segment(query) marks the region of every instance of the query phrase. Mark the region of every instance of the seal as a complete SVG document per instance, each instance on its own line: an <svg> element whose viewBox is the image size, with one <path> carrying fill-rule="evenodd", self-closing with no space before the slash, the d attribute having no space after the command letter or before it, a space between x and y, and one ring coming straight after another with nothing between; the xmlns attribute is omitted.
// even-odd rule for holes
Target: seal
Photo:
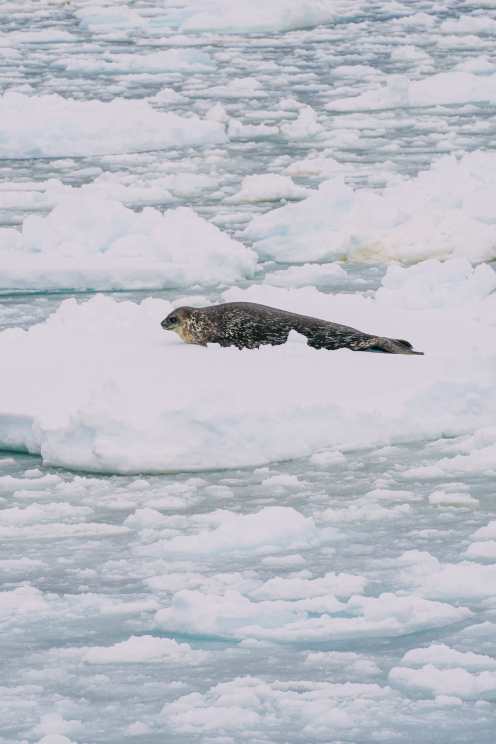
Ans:
<svg viewBox="0 0 496 744"><path fill-rule="evenodd" d="M393 339L369 334L347 326L320 319L250 302L234 302L199 308L184 306L173 310L161 323L162 328L176 332L185 343L205 346L209 343L216 343L223 347L234 346L240 349L255 349L262 345L280 345L286 343L290 331L294 330L307 338L307 344L313 348L333 350L347 348L356 351L419 355L424 353L413 350L410 342L400 339Z"/></svg>

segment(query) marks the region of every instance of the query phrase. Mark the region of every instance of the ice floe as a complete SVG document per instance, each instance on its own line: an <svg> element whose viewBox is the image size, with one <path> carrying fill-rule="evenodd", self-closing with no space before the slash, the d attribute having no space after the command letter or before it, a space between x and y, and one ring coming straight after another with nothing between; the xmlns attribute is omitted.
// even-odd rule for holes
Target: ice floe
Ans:
<svg viewBox="0 0 496 744"><path fill-rule="evenodd" d="M171 606L156 613L155 620L157 627L170 632L186 631L193 634L204 631L210 634L241 639L246 638L284 642L321 641L350 639L364 637L392 637L419 630L446 626L470 617L471 613L467 607L455 607L446 603L428 600L414 596L398 596L387 592L377 597L351 596L347 602L339 602L333 594L329 594L324 580L321 594L309 599L289 600L261 600L254 602L248 597L235 590L228 590L221 595L199 591L183 590L175 593Z"/></svg>
<svg viewBox="0 0 496 744"><path fill-rule="evenodd" d="M492 587L496 579L496 565L487 565L465 560L458 563L443 563L430 554L419 551L408 551L399 558L399 565L404 566L402 577L405 583L410 586L415 585L424 596L439 599L450 599L479 600L493 595Z"/></svg>
<svg viewBox="0 0 496 744"><path fill-rule="evenodd" d="M224 128L216 122L200 119L194 116L187 118L168 112L164 113L157 111L146 101L117 99L109 102L94 100L79 101L54 94L42 96L29 96L14 92L6 92L0 99L0 158L24 158L97 155L143 151L182 146L219 144L225 141Z"/></svg>
<svg viewBox="0 0 496 744"><path fill-rule="evenodd" d="M56 64L70 72L98 75L110 75L118 73L152 73L168 71L196 73L214 70L215 66L209 54L202 51L182 49L170 49L166 51L160 51L142 55L136 54L124 54L108 55L104 61L93 61L69 58L59 60Z"/></svg>
<svg viewBox="0 0 496 744"><path fill-rule="evenodd" d="M255 217L244 232L261 256L288 262L320 261L341 258L370 261L386 261L397 260L409 263L433 257L465 257L472 261L487 261L496 257L492 196L496 182L496 155L476 151L459 159L452 156L440 159L429 170L421 172L417 177L387 187L381 191L351 188L340 175L323 183L317 192L298 204L286 206Z"/></svg>
<svg viewBox="0 0 496 744"><path fill-rule="evenodd" d="M310 190L296 185L290 177L275 174L247 175L242 182L240 191L228 200L234 203L270 201L286 199L289 200L297 200L302 199L311 194Z"/></svg>
<svg viewBox="0 0 496 744"><path fill-rule="evenodd" d="M320 0L303 0L297 4L289 0L272 0L269 5L262 0L253 0L249 5L227 0L192 0L186 4L183 19L180 25L181 30L189 32L205 31L254 33L282 31L312 27L333 20L336 16L339 8L343 9L344 3L337 3L336 7Z"/></svg>
<svg viewBox="0 0 496 744"><path fill-rule="evenodd" d="M4 268L0 282L1 289L114 289L175 287L196 284L211 285L231 283L254 273L256 262L254 253L185 206L163 213L148 206L139 214L107 195L105 189L83 190L57 195L58 205L46 216L31 215L23 223L22 233L6 228L0 231L0 240L4 240L0 253Z"/></svg>
<svg viewBox="0 0 496 744"><path fill-rule="evenodd" d="M357 96L333 101L326 106L330 111L353 111L433 106L455 104L496 102L496 68L493 68L493 75L479 75L461 70L443 72L418 80L412 80L404 76L394 75L388 78L385 85ZM459 44L459 36L455 41Z"/></svg>
<svg viewBox="0 0 496 744"><path fill-rule="evenodd" d="M402 660L403 666L393 667L389 674L389 680L392 684L413 689L425 694L454 696L463 699L494 699L496 695L496 658L470 652L462 652L442 644L432 644L430 647L415 649L406 653Z"/></svg>
<svg viewBox="0 0 496 744"><path fill-rule="evenodd" d="M122 663L134 664L139 663L198 664L208 659L208 652L193 650L187 643L178 643L172 639L143 635L145 636L132 636L126 640L109 646L100 647L96 646L73 649L65 649L60 653L61 657L65 656L78 657L85 663L99 665Z"/></svg>
<svg viewBox="0 0 496 744"><path fill-rule="evenodd" d="M378 295L375 300L359 295L327 295L311 288L287 290L263 286L226 291L223 298L256 301L330 319L384 335L406 337L427 354L423 358L353 353L347 350L328 352L311 350L297 334L281 347L263 347L257 351L190 346L160 328L160 322L171 309L169 301L148 299L139 304L98 297L80 304L69 299L46 321L26 331L15 329L0 334L0 349L3 359L0 399L0 442L4 447L41 453L45 462L80 469L113 472L191 470L259 464L273 460L305 456L326 447L338 448L348 444L373 445L438 436L447 432L479 437L484 453L487 437L477 433L492 421L496 400L492 392L491 371L494 358L494 294L482 271L448 263L426 267L458 286L463 275L473 288L473 302L453 309L449 295L432 294L427 282L423 307L414 313L396 302L396 295ZM420 266L407 270L417 288ZM30 375L32 358L37 358L37 376ZM451 307L449 313L439 306L440 296ZM485 291L480 291L475 275L479 274ZM312 379L312 385L301 387L301 379ZM298 437L286 437L287 430L298 431ZM294 406L294 391L298 388L298 405Z"/></svg>

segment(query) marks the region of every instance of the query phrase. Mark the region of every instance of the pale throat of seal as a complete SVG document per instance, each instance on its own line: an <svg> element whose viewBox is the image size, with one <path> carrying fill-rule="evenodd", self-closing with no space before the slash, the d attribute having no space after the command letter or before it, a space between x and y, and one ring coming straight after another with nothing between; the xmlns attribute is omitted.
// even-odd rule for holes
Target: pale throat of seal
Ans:
<svg viewBox="0 0 496 744"><path fill-rule="evenodd" d="M186 318L177 323L174 327L169 329L177 333L184 343L206 346L206 344L203 340L201 334L198 333L199 329L195 327L196 325L194 321L190 318Z"/></svg>

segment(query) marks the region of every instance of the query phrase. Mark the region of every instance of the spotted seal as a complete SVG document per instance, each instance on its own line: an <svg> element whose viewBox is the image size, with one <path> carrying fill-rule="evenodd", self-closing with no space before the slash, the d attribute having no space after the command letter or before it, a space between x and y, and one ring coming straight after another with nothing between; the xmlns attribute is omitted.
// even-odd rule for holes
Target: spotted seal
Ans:
<svg viewBox="0 0 496 744"><path fill-rule="evenodd" d="M250 302L233 302L199 308L185 306L175 309L162 321L161 326L166 330L175 331L186 343L206 346L209 343L216 343L223 347L234 346L240 349L254 349L266 344L276 345L285 344L291 329L307 337L307 344L313 348L333 350L341 348L348 348L354 351L361 351L400 354L423 354L414 350L408 341L383 337L362 332L354 328L324 320Z"/></svg>

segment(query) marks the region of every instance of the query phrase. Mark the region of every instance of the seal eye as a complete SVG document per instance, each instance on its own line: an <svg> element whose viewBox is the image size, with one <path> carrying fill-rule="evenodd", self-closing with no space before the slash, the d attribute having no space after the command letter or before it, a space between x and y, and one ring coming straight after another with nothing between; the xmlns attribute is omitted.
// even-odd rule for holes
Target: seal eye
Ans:
<svg viewBox="0 0 496 744"><path fill-rule="evenodd" d="M171 324L176 323L178 319L177 316L173 315L175 316L170 316L168 319L169 324Z"/></svg>

